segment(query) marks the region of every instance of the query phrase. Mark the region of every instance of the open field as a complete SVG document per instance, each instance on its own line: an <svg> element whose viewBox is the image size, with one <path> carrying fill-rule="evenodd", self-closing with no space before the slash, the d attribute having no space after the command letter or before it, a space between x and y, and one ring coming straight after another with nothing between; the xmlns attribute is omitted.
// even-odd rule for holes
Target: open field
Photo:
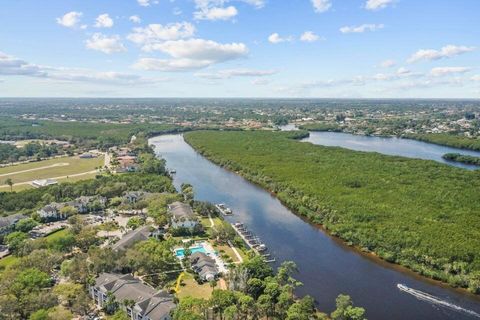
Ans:
<svg viewBox="0 0 480 320"><path fill-rule="evenodd" d="M197 298L209 299L212 293L213 289L210 285L210 283L206 283L199 285L195 280L192 274L188 273L184 273L181 283L179 287L179 291L177 293L177 297L180 299L189 296Z"/></svg>
<svg viewBox="0 0 480 320"><path fill-rule="evenodd" d="M14 190L22 190L30 187L29 183L34 180L41 179L54 178L60 180L77 181L95 176L95 169L104 165L104 158L103 156L91 159L81 159L76 156L74 157L67 157L47 160L3 168L0 168L0 191L6 191L11 190L9 186L5 184L5 180L11 178L14 184Z"/></svg>

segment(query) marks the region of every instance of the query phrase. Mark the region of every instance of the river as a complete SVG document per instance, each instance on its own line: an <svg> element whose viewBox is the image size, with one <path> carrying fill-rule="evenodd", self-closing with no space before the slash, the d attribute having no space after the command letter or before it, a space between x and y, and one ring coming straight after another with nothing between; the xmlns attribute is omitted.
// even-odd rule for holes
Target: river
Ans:
<svg viewBox="0 0 480 320"><path fill-rule="evenodd" d="M409 139L396 138L355 135L346 133L334 132L310 132L310 137L301 140L315 144L329 146L336 146L359 151L376 152L389 155L394 155L428 160L432 160L446 164L471 170L479 169L479 166L464 164L457 162L447 161L441 157L447 153L459 153L473 156L480 157L480 152L460 149L443 146ZM291 127L281 129L291 130Z"/></svg>
<svg viewBox="0 0 480 320"><path fill-rule="evenodd" d="M238 221L242 222L265 242L278 263L287 260L295 261L300 272L295 277L305 284L296 291L300 295L308 294L314 297L320 310L330 313L335 307L335 299L338 294L345 293L351 296L356 305L366 307L369 320L402 319L440 320L445 319L478 319L480 316L453 308L453 305L480 314L480 299L476 296L461 292L419 277L401 268L362 254L346 246L339 240L329 236L319 228L308 223L295 215L269 193L239 176L212 163L194 151L183 139L182 135L166 135L153 138L149 142L155 146L156 153L167 161L167 167L175 170L174 183L177 188L183 183L193 184L196 199L218 203L225 203L234 211L234 215L228 218L231 222ZM421 295L415 295L399 290L396 284L404 284L410 288L433 295L447 305L423 299Z"/></svg>

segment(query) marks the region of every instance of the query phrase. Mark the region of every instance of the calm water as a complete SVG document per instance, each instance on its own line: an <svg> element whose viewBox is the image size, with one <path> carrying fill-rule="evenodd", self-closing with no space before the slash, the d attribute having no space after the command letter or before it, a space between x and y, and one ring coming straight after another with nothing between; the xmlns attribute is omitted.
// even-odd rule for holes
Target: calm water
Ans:
<svg viewBox="0 0 480 320"><path fill-rule="evenodd" d="M229 220L243 222L266 243L278 261L292 260L297 263L299 270L298 278L305 285L297 291L299 295L310 294L315 298L321 310L331 312L334 308L334 300L339 293L347 293L352 296L355 303L366 308L368 319L372 320L397 319L423 319L427 320L456 319L479 319L477 316L421 300L396 288L398 283L433 295L450 303L475 312L480 313L480 300L476 297L439 286L423 280L410 273L401 272L391 265L367 258L330 237L319 229L305 222L286 208L272 195L235 174L223 169L207 160L195 152L183 139L181 135L167 135L151 139L150 143L155 145L156 153L167 160L167 166L177 171L173 181L177 188L184 182L192 183L197 198L215 203L226 203L235 213Z"/></svg>
<svg viewBox="0 0 480 320"><path fill-rule="evenodd" d="M359 151L376 152L391 155L395 155L407 157L431 160L455 166L472 170L480 168L478 166L446 161L441 157L447 153L460 153L480 157L480 152L447 147L423 142L409 139L389 138L356 135L344 133L332 132L311 132L309 137L301 141L310 142L314 144L330 146L336 146Z"/></svg>

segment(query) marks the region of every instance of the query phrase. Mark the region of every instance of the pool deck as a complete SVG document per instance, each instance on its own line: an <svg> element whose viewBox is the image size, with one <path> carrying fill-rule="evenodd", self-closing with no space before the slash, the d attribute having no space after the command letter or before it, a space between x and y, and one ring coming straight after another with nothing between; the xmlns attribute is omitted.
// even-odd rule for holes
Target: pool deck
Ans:
<svg viewBox="0 0 480 320"><path fill-rule="evenodd" d="M228 274L228 269L226 265L219 255L215 252L215 250L211 245L211 244L205 241L201 242L197 242L195 243L191 246L188 248L196 248L203 247L204 251L196 251L199 252L203 252L215 260L216 265L220 273L224 274ZM178 247L174 249L174 251L175 256L179 259L183 259L183 255L180 256L176 254L178 250L183 249L182 247Z"/></svg>

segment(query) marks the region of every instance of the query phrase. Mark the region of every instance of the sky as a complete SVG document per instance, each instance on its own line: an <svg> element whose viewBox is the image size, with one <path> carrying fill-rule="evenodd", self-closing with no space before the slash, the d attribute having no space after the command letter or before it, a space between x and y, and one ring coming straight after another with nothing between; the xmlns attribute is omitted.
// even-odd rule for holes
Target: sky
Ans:
<svg viewBox="0 0 480 320"><path fill-rule="evenodd" d="M351 98L480 98L480 0L132 0L0 0L0 97L274 97Z"/></svg>

